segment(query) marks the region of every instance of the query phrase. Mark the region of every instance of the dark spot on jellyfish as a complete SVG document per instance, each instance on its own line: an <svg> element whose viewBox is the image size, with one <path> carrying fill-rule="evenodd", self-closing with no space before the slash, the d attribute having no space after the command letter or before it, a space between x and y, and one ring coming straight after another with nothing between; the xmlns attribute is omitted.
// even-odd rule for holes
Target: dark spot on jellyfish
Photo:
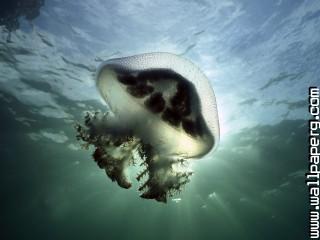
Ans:
<svg viewBox="0 0 320 240"><path fill-rule="evenodd" d="M202 136L204 133L204 125L205 125L204 121L201 116L198 116L196 119L195 124L196 122L196 128L199 135Z"/></svg>
<svg viewBox="0 0 320 240"><path fill-rule="evenodd" d="M191 107L190 103L189 98L183 99L179 98L179 96L175 95L174 97L170 99L171 104L174 111L178 114L183 117L190 115L191 111Z"/></svg>
<svg viewBox="0 0 320 240"><path fill-rule="evenodd" d="M153 93L145 102L145 105L150 111L154 113L158 113L163 111L165 107L165 101L162 95L163 94L159 92L155 92L157 93Z"/></svg>
<svg viewBox="0 0 320 240"><path fill-rule="evenodd" d="M133 96L137 98L142 98L146 96L154 91L154 88L152 86L139 83L139 84L133 86L129 86L127 87L127 91Z"/></svg>
<svg viewBox="0 0 320 240"><path fill-rule="evenodd" d="M186 119L182 121L182 126L185 132L193 136L196 136L198 133L197 127L195 122L191 120Z"/></svg>
<svg viewBox="0 0 320 240"><path fill-rule="evenodd" d="M185 80L182 76L170 70L162 69L155 69L151 70L142 71L138 74L138 78L141 79L152 82L155 82L161 80L170 79L181 80Z"/></svg>
<svg viewBox="0 0 320 240"><path fill-rule="evenodd" d="M150 71L143 71L139 73L137 77L138 77L140 81L141 80L153 82L160 80L160 76L159 75L160 71L156 70L152 70Z"/></svg>
<svg viewBox="0 0 320 240"><path fill-rule="evenodd" d="M118 78L119 82L123 83L121 84L130 85L135 85L137 82L135 77L131 75L119 75Z"/></svg>
<svg viewBox="0 0 320 240"><path fill-rule="evenodd" d="M181 118L179 114L172 109L168 108L167 108L162 115L162 119L167 122L171 124L171 125L178 126L180 124L181 120Z"/></svg>
<svg viewBox="0 0 320 240"><path fill-rule="evenodd" d="M183 116L186 116L190 114L191 112L190 94L190 90L187 84L183 83L184 82L179 82L177 85L177 91L175 95L170 99L170 102L175 112L176 111L179 115Z"/></svg>
<svg viewBox="0 0 320 240"><path fill-rule="evenodd" d="M184 95L188 95L189 91L190 91L190 87L188 83L186 82L180 81L179 83L178 81L177 87L177 91L182 94Z"/></svg>
<svg viewBox="0 0 320 240"><path fill-rule="evenodd" d="M179 81L185 81L186 79L184 78L179 74L171 70L159 70L158 75L161 79L173 79Z"/></svg>

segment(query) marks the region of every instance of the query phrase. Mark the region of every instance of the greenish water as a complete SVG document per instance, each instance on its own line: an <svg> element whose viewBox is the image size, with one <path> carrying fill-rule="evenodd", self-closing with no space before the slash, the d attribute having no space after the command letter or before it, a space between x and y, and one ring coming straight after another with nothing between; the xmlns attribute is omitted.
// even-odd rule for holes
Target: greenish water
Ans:
<svg viewBox="0 0 320 240"><path fill-rule="evenodd" d="M7 42L8 33L1 27L0 40L0 130L1 234L4 239L225 239L308 239L308 196L303 177L308 166L307 126L308 114L307 98L309 85L318 85L320 44L318 27L320 6L318 1L214 1L95 1L76 3L69 1L48 0L40 10L40 15L30 23L21 17L19 29L11 33L11 42ZM94 85L93 75L100 62L111 57L119 57L150 51L167 51L183 55L198 65L210 79L216 95L221 125L221 140L217 152L191 164L195 173L183 191L165 204L139 198L136 182L131 190L121 189L114 183L96 166L91 156L92 151L80 149L72 126L75 121L81 121L85 110L106 109Z"/></svg>

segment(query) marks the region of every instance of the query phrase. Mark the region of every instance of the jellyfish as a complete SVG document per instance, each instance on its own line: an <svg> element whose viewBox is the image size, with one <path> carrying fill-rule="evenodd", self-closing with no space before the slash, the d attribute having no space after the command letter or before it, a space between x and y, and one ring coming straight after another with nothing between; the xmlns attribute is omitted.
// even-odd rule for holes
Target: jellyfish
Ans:
<svg viewBox="0 0 320 240"><path fill-rule="evenodd" d="M206 76L191 61L170 53L147 53L127 57L111 59L102 63L96 74L96 83L97 89L109 108L106 112L87 112L83 124L76 124L77 137L86 147L94 146L93 158L99 167L104 170L109 178L123 188L129 188L133 185L128 178L127 169L132 165L138 165L141 169L136 178L140 185L138 189L142 198L147 199L153 199L160 202L167 202L167 198L172 196L181 191L193 173L189 166L190 161L199 159L215 150L219 141L219 123L215 95Z"/></svg>

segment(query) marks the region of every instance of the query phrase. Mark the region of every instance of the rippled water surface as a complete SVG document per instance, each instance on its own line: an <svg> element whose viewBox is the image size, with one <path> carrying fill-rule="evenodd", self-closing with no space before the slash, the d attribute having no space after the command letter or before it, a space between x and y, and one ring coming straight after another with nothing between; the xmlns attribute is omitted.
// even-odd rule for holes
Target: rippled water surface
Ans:
<svg viewBox="0 0 320 240"><path fill-rule="evenodd" d="M306 239L308 218L307 193L304 182L304 176L307 166L307 152L308 86L319 85L320 43L320 2L315 0L233 1L211 1L207 0L189 1L157 1L137 0L121 1L101 0L79 1L45 0L31 12L21 8L13 18L2 3L0 15L0 131L1 231L5 239L247 239ZM97 66L103 61L111 58L158 51L175 53L189 59L201 68L210 80L216 94L221 126L221 141L217 151L192 165L196 173L180 195L175 196L166 204L140 199L134 189L129 191L119 188L106 177L104 172L98 169L91 157L91 152L80 148L72 126L77 121L81 121L85 110L107 109L97 91L93 79Z"/></svg>

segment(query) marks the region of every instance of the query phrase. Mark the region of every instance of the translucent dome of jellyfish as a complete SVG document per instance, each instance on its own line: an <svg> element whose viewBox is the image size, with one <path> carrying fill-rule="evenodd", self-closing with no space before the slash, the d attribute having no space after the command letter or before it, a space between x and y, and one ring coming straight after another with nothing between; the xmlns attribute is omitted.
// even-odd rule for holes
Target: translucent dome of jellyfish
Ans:
<svg viewBox="0 0 320 240"><path fill-rule="evenodd" d="M192 172L188 166L190 160L199 159L215 149L219 140L219 126L217 108L214 93L205 75L191 62L179 56L168 53L149 53L127 57L111 59L102 63L97 72L96 79L96 86L102 97L110 109L104 113L100 112L86 112L84 124L76 124L77 136L78 140L83 141L85 146L93 145L95 149L93 157L99 167L104 170L110 179L117 182L120 187L128 188L132 186L126 173L129 166L134 165L141 167L141 171L136 177L140 184L139 190L142 198L165 202L176 193L181 191L183 186L190 181Z"/></svg>

